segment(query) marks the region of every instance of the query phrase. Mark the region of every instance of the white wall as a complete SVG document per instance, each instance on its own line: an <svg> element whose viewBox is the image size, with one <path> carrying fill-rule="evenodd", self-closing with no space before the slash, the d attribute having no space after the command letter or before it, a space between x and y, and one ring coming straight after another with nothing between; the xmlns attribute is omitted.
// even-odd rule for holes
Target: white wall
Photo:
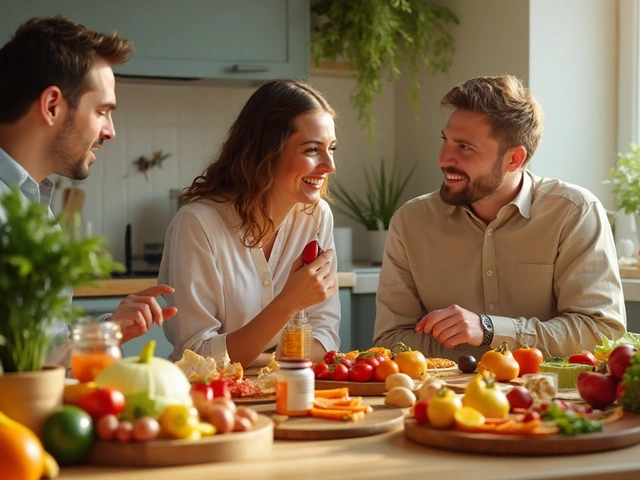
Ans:
<svg viewBox="0 0 640 480"><path fill-rule="evenodd" d="M615 165L617 149L618 57L617 53L618 37L617 2L609 0L532 0L530 4L529 85L545 112L545 135L531 163L531 170L538 175L557 178L589 188L609 209L614 206L610 185L602 183L608 177L608 170Z"/></svg>
<svg viewBox="0 0 640 480"><path fill-rule="evenodd" d="M438 153L441 142L440 134L450 113L440 111L440 99L454 86L470 78L477 76L510 73L528 82L528 1L498 0L451 0L445 3L458 17L461 25L450 27L456 43L456 51L452 67L447 75L431 76L426 70L421 74L422 88L420 122L416 123L409 102L402 101L408 88L407 78L396 83L396 158L408 166L417 161L421 162L413 179L407 187L406 197L410 198L438 189L442 182L442 175L437 163Z"/></svg>
<svg viewBox="0 0 640 480"><path fill-rule="evenodd" d="M355 193L364 192L363 169L370 165L377 165L381 157L399 162L405 171L418 160L419 166L404 195L404 200L439 188L442 178L437 162L441 131L449 114L440 111L439 100L450 88L474 76L510 73L519 77L532 88L546 112L546 132L530 167L538 174L557 177L590 188L609 209L613 203L608 187L601 184L615 160L617 129L617 2L613 0L447 0L446 5L459 17L460 25L451 28L457 45L453 66L448 75L433 76L422 71L421 121L416 122L411 106L405 98L408 87L407 78L388 86L375 104L378 136L375 154L366 144L349 102L354 80L348 77L312 75L310 81L322 91L339 114L337 122L338 148L336 155L338 180L351 186ZM133 223L134 253L141 253L143 243L161 241L170 218L169 188L184 188L201 172L217 149L232 121L255 87L229 87L184 85L127 84L117 81L118 108L114 115L118 136L99 151L89 179L80 185L88 192L83 217L93 222L93 233L107 235L117 260L124 261L124 230L127 223ZM130 162L159 149L173 153L163 168L150 171L148 183ZM353 230L353 259L368 259L368 243L364 228L336 212L336 226L351 226Z"/></svg>
<svg viewBox="0 0 640 480"><path fill-rule="evenodd" d="M255 87L226 87L194 85L182 82L174 84L124 81L118 78L116 90L118 108L114 113L116 138L106 142L97 154L88 179L75 185L85 189L86 197L82 213L83 221L91 221L93 235L106 235L116 260L124 262L124 238L126 223L132 223L134 255L142 253L144 243L164 241L164 234L171 217L170 188L185 188L202 172L221 144L231 124L250 95L255 91ZM353 185L355 192L361 192L363 167L378 158L366 145L349 103L349 97L354 81L347 77L311 77L310 82L320 89L340 115L337 120L338 150L335 157L342 183ZM393 125L394 97L393 88L389 88L376 103L380 136L377 146L379 154L392 159L394 146ZM364 228L336 213L336 226L354 226L354 258L368 258L368 249ZM173 154L159 167L147 172L148 181L131 163L142 155L150 157L153 152L160 149ZM54 198L54 211L59 211L62 191L71 184L71 180L59 178L60 183Z"/></svg>

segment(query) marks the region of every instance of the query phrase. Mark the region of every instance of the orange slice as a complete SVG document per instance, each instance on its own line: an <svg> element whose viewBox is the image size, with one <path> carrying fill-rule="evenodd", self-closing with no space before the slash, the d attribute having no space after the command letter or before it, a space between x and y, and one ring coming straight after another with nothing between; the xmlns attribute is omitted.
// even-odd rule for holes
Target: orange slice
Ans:
<svg viewBox="0 0 640 480"><path fill-rule="evenodd" d="M453 414L457 425L460 429L467 430L472 430L480 427L485 424L485 417L477 410L468 406L464 406Z"/></svg>

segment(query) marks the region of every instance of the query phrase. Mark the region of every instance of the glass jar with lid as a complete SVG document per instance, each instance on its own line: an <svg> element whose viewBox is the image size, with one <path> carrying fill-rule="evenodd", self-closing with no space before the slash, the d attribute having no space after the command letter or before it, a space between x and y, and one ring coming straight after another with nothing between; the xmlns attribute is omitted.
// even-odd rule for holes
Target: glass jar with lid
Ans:
<svg viewBox="0 0 640 480"><path fill-rule="evenodd" d="M313 352L313 343L312 326L304 309L296 314L290 319L281 332L281 340L276 351L276 358L283 360L312 360Z"/></svg>
<svg viewBox="0 0 640 480"><path fill-rule="evenodd" d="M89 320L80 322L72 326L71 333L73 344L71 352L71 368L73 377L81 382L92 381L105 367L123 358L120 346L122 335L119 324L111 322L94 322Z"/></svg>

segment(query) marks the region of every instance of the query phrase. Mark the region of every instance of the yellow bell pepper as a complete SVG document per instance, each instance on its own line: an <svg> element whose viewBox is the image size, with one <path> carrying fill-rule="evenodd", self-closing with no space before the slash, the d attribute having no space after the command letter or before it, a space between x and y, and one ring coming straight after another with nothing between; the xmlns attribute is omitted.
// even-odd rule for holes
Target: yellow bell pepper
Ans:
<svg viewBox="0 0 640 480"><path fill-rule="evenodd" d="M496 381L495 375L491 371L486 371L476 375L467 386L462 401L462 405L474 408L486 417L493 418L505 418L508 414L510 410L510 405L506 396L502 391Z"/></svg>

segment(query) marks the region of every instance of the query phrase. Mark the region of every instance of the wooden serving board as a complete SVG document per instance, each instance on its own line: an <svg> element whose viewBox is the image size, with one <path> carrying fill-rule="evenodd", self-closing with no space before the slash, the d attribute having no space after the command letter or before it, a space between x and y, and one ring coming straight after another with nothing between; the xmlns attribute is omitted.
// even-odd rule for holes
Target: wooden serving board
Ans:
<svg viewBox="0 0 640 480"><path fill-rule="evenodd" d="M440 449L486 454L535 456L536 455L560 455L586 453L618 449L640 443L640 415L625 413L621 420L604 426L601 432L568 436L559 434L536 436L522 436L482 433L469 433L456 430L445 430L432 428L427 424L419 424L412 418L406 419L404 427L405 436L418 443Z"/></svg>
<svg viewBox="0 0 640 480"><path fill-rule="evenodd" d="M162 439L141 443L136 442L122 443L115 441L96 441L86 462L94 464L128 466L153 466L158 467L184 465L224 461L233 461L251 459L270 452L273 444L273 434L274 426L271 419L263 415L259 415L257 423L250 432L235 432L205 437L200 440L182 440Z"/></svg>
<svg viewBox="0 0 640 480"><path fill-rule="evenodd" d="M385 382L363 382L341 381L315 379L315 390L324 390L348 387L350 396L378 396L383 395L386 390L385 387Z"/></svg>
<svg viewBox="0 0 640 480"><path fill-rule="evenodd" d="M274 433L275 439L298 440L319 440L360 437L373 435L391 431L402 428L405 413L400 409L384 406L373 406L373 412L365 415L364 419L355 422L320 419L308 416L298 417L289 417L275 428Z"/></svg>
<svg viewBox="0 0 640 480"><path fill-rule="evenodd" d="M233 402L239 405L254 405L270 403L275 403L275 399L276 399L275 395L268 395L264 397L248 397L232 398Z"/></svg>

